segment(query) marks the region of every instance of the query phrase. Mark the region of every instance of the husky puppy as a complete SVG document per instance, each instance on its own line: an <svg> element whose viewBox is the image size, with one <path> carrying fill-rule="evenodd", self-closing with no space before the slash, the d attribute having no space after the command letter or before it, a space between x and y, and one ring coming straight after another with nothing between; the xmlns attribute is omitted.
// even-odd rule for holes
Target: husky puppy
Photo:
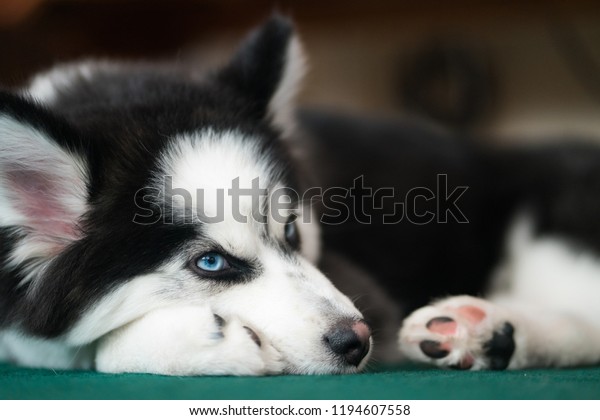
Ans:
<svg viewBox="0 0 600 420"><path fill-rule="evenodd" d="M0 93L0 358L25 365L58 368L92 368L106 372L144 372L178 375L230 375L354 373L362 370L376 350L380 358L393 357L399 348L410 359L465 369L494 369L587 364L600 361L600 266L596 256L600 249L600 200L600 151L588 146L493 153L480 151L464 142L414 124L343 117L322 112L296 113L293 102L305 66L300 44L288 20L275 16L250 35L227 65L211 73L197 74L186 66L87 62L57 67L36 77L23 91ZM431 298L458 294L429 304Z"/></svg>

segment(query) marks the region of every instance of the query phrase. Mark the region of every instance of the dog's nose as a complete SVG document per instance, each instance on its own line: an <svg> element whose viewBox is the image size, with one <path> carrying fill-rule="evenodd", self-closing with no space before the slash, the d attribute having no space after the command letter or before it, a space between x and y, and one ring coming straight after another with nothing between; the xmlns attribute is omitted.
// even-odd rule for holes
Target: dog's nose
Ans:
<svg viewBox="0 0 600 420"><path fill-rule="evenodd" d="M357 321L353 320L345 320L337 323L325 336L324 340L332 351L337 354L343 356L346 362L354 366L358 366L370 350L370 342L371 332L367 324L362 320Z"/></svg>

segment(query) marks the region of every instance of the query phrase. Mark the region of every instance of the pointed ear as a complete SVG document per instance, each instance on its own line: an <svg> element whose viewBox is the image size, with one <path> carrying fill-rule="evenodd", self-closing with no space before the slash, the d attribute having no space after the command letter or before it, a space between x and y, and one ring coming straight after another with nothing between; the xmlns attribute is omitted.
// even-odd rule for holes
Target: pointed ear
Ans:
<svg viewBox="0 0 600 420"><path fill-rule="evenodd" d="M306 68L305 59L300 42L290 21L279 15L275 15L260 27L251 33L243 43L228 66L223 69L219 75L220 80L233 87L249 101L251 109L257 117L269 119L273 125L287 134L293 129L294 123L295 99Z"/></svg>
<svg viewBox="0 0 600 420"><path fill-rule="evenodd" d="M83 159L65 145L77 140L73 131L65 122L56 118L40 107L12 94L0 93L0 227L16 227L23 236L12 257L13 263L20 263L32 258L54 256L81 235L77 224L86 210L87 192L87 167Z"/></svg>

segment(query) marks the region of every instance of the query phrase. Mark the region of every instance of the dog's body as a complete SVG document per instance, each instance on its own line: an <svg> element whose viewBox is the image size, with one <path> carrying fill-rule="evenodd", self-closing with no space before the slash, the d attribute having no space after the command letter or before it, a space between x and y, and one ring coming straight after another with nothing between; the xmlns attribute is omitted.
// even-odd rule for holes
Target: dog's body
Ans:
<svg viewBox="0 0 600 420"><path fill-rule="evenodd" d="M595 219L600 206L600 149L582 146L489 153L432 130L409 124L344 118L324 113L302 113L297 124L292 103L303 66L299 45L287 21L275 17L250 37L227 67L213 74L198 75L181 66L122 65L90 62L59 68L37 77L24 92L0 95L0 356L18 363L59 368L93 367L110 372L131 371L175 374L341 373L362 370L373 350L371 333L349 295L374 329L375 350L384 358L399 348L412 359L469 369L589 364L600 361L600 223ZM450 297L426 307L432 297L485 294L487 300L466 296ZM359 187L388 188L370 197ZM398 331L404 315L421 307L404 321L398 344ZM283 190L292 202L278 200ZM321 245L318 219L324 221Z"/></svg>
<svg viewBox="0 0 600 420"><path fill-rule="evenodd" d="M367 270L406 317L400 339L403 353L413 359L445 366L469 368L513 368L595 363L600 360L600 225L596 217L600 207L600 150L596 145L558 140L549 146L512 149L483 148L465 138L454 138L434 128L406 122L358 119L313 112L302 114L303 127L317 140L310 172L322 175L327 189L336 186L349 191L360 187L373 189L341 199L353 215L342 225L322 225L326 264L328 250L334 250ZM355 302L370 321L369 308L378 307L376 302L362 303L360 299ZM328 266L325 271L345 293L343 280ZM384 199L375 199L375 206L362 198L379 190ZM354 202L367 202L367 208L354 209ZM367 223L360 211L371 216ZM360 295L356 290L348 290L349 295ZM337 165L334 169L326 163L334 161ZM486 301L463 296L485 297ZM429 307L432 299L441 299Z"/></svg>

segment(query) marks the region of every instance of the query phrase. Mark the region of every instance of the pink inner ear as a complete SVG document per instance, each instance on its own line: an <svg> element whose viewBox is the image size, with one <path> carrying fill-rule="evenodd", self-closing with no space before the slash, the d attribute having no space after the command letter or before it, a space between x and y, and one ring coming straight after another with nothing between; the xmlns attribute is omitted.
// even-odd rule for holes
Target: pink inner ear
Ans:
<svg viewBox="0 0 600 420"><path fill-rule="evenodd" d="M69 202L73 202L76 192L67 190L69 187L75 188L73 184L68 185L64 179L53 179L51 175L26 169L16 169L4 174L11 197L10 200L13 204L15 210L25 217L27 226L38 238L49 245L55 245L60 248L79 237L77 223L79 215L76 209L69 208Z"/></svg>

